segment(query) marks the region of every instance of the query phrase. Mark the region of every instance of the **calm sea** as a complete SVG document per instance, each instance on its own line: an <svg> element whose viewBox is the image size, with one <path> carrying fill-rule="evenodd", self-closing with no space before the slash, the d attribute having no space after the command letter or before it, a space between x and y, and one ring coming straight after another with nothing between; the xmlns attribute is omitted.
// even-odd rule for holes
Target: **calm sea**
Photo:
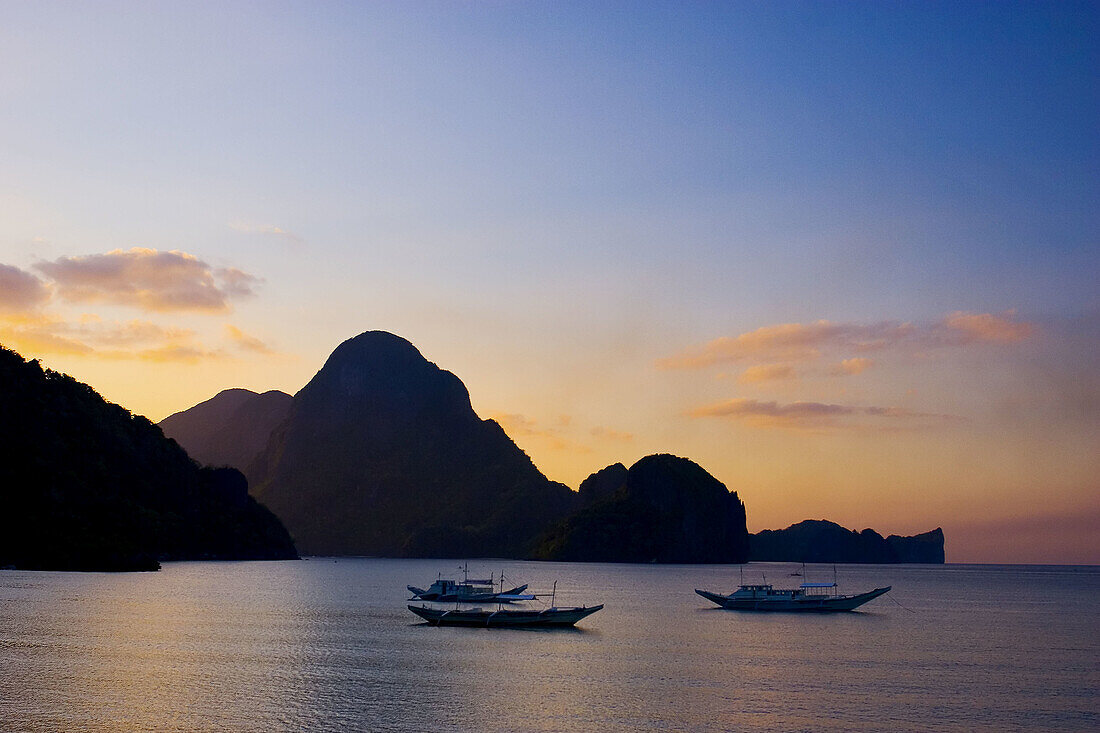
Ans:
<svg viewBox="0 0 1100 733"><path fill-rule="evenodd" d="M572 632L438 628L422 625L406 608L406 584L424 585L457 572L456 561L312 559L285 563L178 563L152 574L92 574L0 571L0 728L6 731L541 730L1094 730L1100 727L1100 568L1015 566L837 566L841 589L853 592L889 584L895 590L854 613L827 615L755 614L718 610L692 592L694 587L727 591L738 585L739 567L471 562L471 576L499 572L542 591L558 581L558 605L607 604ZM750 564L744 580L796 584L795 564ZM811 566L806 579L832 581L832 566Z"/></svg>

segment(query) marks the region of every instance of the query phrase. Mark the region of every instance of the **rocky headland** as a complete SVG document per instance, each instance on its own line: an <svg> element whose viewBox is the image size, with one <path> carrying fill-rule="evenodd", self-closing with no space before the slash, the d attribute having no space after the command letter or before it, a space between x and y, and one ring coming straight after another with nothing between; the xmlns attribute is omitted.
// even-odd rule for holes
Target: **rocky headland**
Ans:
<svg viewBox="0 0 1100 733"><path fill-rule="evenodd" d="M289 559L298 557L292 540L280 521L249 494L245 477L234 469L201 468L151 421L106 401L89 386L0 347L0 550L0 567L65 570L156 570L160 561L206 559Z"/></svg>
<svg viewBox="0 0 1100 733"><path fill-rule="evenodd" d="M583 507L547 531L541 539L534 555L539 559L608 562L741 563L748 559L748 546L745 507L736 494L695 463L685 458L664 454L644 457L628 469L619 462L592 475L581 484L579 492Z"/></svg>

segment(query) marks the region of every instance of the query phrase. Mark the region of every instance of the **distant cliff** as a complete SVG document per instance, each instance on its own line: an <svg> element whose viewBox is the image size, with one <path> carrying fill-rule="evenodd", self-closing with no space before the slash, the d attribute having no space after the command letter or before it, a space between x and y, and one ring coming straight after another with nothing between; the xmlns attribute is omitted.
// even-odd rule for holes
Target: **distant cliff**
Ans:
<svg viewBox="0 0 1100 733"><path fill-rule="evenodd" d="M275 516L249 496L244 476L234 469L200 469L180 447L151 422L104 400L90 387L0 347L0 567L71 570L122 570L157 569L159 560L206 559L281 559L298 557L289 535Z"/></svg>
<svg viewBox="0 0 1100 733"><path fill-rule="evenodd" d="M287 416L293 399L289 394L274 390L260 394L244 389L228 389L220 392L212 398L162 420L159 424L165 435L176 440L190 456L204 465L215 466L231 466L244 472L266 445L272 432Z"/></svg>
<svg viewBox="0 0 1100 733"><path fill-rule="evenodd" d="M750 536L750 558L755 561L779 561L829 563L920 563L941 564L945 562L944 535L940 528L910 537L893 535L884 538L872 529L865 529L860 532L849 530L835 523L823 520L806 520L782 530L765 530Z"/></svg>
<svg viewBox="0 0 1100 733"><path fill-rule="evenodd" d="M433 557L527 557L539 532L578 505L577 495L564 485L549 481L494 421L480 419L473 411L466 388L455 375L426 360L411 343L393 334L372 330L342 343L308 384L295 395L287 416L247 471L259 497L284 520L304 553Z"/></svg>
<svg viewBox="0 0 1100 733"><path fill-rule="evenodd" d="M621 464L614 464L590 476L578 489L584 507L544 533L534 555L538 559L610 562L745 563L748 553L748 538L744 506L736 494L691 460L661 453L642 458L628 470Z"/></svg>

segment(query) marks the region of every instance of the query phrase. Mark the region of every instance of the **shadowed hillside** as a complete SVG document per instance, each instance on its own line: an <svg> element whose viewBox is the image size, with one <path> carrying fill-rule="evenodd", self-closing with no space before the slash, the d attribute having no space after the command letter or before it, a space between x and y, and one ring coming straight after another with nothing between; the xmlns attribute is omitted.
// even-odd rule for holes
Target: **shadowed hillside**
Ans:
<svg viewBox="0 0 1100 733"><path fill-rule="evenodd" d="M157 569L159 560L204 559L286 559L298 556L289 535L276 517L249 495L243 474L233 469L200 469L181 448L150 421L103 400L91 387L0 347L0 553L0 566L71 570L118 570Z"/></svg>
<svg viewBox="0 0 1100 733"><path fill-rule="evenodd" d="M213 466L231 466L244 472L256 456L265 447L272 432L286 417L293 399L289 394L274 390L260 394L244 389L228 389L220 392L214 397L187 410L173 414L158 423L165 435L176 440L193 458L203 464Z"/></svg>

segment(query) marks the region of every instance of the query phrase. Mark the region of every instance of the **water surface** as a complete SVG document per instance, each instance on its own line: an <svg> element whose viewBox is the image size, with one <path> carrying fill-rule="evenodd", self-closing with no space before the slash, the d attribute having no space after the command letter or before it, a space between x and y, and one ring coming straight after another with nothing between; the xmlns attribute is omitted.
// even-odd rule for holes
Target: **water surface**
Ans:
<svg viewBox="0 0 1100 733"><path fill-rule="evenodd" d="M1100 727L1100 568L1016 566L837 566L842 590L854 592L891 584L895 590L854 613L822 615L744 613L718 609L693 593L694 587L731 591L740 580L738 566L610 565L471 561L471 575L503 570L509 578L546 591L558 580L558 605L607 605L570 632L441 628L425 626L406 609L406 584L426 586L440 573L454 575L457 562L444 560L312 559L278 563L176 563L152 574L92 574L0 571L0 721L4 730L128 731L133 730L694 730L1085 730ZM750 564L744 581L795 585L794 564ZM832 566L810 566L808 580L832 581Z"/></svg>

